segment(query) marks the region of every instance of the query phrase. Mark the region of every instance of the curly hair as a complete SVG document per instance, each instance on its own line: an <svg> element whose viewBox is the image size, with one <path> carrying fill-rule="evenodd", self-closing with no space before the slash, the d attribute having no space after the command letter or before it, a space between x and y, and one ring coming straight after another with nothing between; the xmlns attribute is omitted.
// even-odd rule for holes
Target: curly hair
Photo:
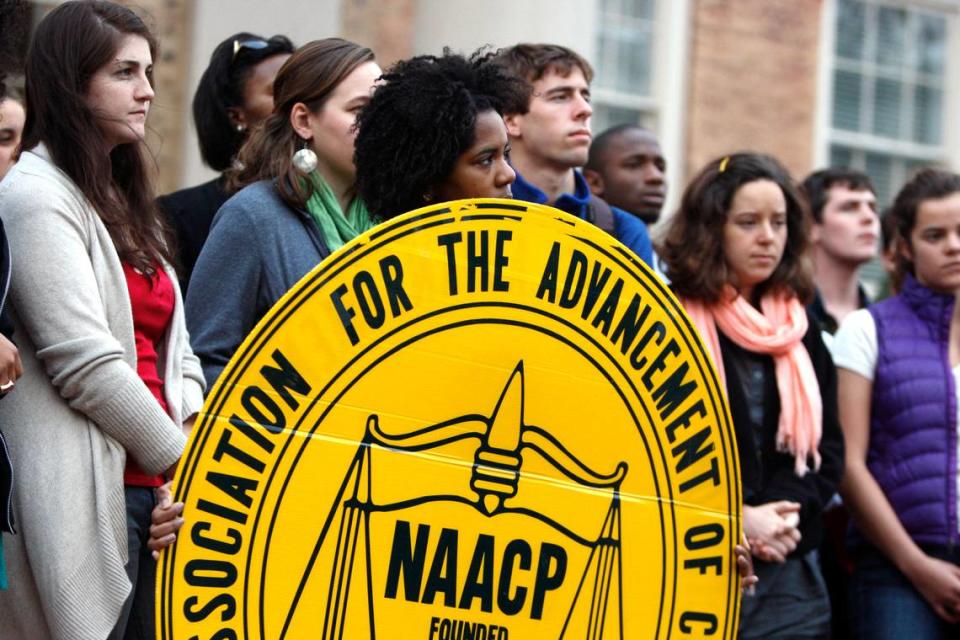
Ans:
<svg viewBox="0 0 960 640"><path fill-rule="evenodd" d="M782 259L771 276L756 289L757 294L778 289L791 290L804 304L812 299L814 289L811 265L807 253L810 219L807 203L798 193L788 173L777 160L770 156L756 153L738 153L711 161L693 178L684 191L679 210L670 220L663 241L657 247L658 256L663 260L671 286L678 295L711 303L719 300L724 287L730 280L723 248L724 228L734 196L741 186L759 180L774 181L783 192L787 207L787 239Z"/></svg>
<svg viewBox="0 0 960 640"><path fill-rule="evenodd" d="M481 49L468 58L445 50L443 56L420 56L397 63L383 77L384 82L376 90L370 102L359 115L355 152L358 193L372 213L384 219L424 206L423 195L445 181L450 175L459 156L475 143L475 125L478 114L491 110L501 113L510 105L527 103L529 90L526 83L507 74Z"/></svg>

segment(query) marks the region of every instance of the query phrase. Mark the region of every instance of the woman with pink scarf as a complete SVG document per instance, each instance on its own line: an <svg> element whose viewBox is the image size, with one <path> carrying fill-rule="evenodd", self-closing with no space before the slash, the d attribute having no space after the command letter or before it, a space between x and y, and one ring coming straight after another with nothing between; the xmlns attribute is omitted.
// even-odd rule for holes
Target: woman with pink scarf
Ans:
<svg viewBox="0 0 960 640"><path fill-rule="evenodd" d="M836 372L816 325L808 316L804 306L814 292L806 251L810 216L784 168L773 157L743 152L717 159L702 169L685 190L679 211L673 216L658 252L673 288L699 330L726 388L737 438L743 487L744 529L752 550L759 582L754 594L743 599L740 638L820 638L829 636L830 608L816 553L822 534L820 512L835 492L842 473L843 443L837 416Z"/></svg>

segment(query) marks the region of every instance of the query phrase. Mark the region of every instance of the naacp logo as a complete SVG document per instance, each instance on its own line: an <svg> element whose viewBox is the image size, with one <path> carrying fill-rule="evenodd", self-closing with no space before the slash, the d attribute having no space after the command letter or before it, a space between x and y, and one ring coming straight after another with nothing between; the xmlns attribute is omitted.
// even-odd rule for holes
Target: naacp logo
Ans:
<svg viewBox="0 0 960 640"><path fill-rule="evenodd" d="M184 531L162 558L158 594L158 637L179 638L405 638L434 640L735 637L739 583L731 550L740 536L738 478L732 428L709 360L673 296L633 255L604 232L552 209L508 201L478 200L452 203L408 213L360 237L320 265L287 294L249 336L210 395L177 477L177 497L186 502Z"/></svg>
<svg viewBox="0 0 960 640"><path fill-rule="evenodd" d="M490 421L473 414L397 437L381 432L376 415L369 418L367 434L348 475L348 487L355 487L340 515L341 521L358 522L358 534L365 540L365 548L359 555L361 566L371 554L369 533L364 517L371 512L404 510L436 500L467 505L489 516L504 513L522 514L544 522L572 542L588 548L591 556L579 581L578 591L601 603L587 614L588 628L599 629L606 626L608 605L612 610L610 627L617 626L622 602L610 603L610 593L621 593L618 571L619 487L628 466L623 462L607 477L592 472L575 458L546 431L523 422L523 370L521 362L501 396ZM419 524L416 542L412 544L410 522L397 519L386 580L385 597L396 598L401 577L405 583L404 599L414 602L433 600L441 595L447 605L469 610L474 600L489 614L495 608L511 616L525 610L529 598L529 617L542 620L547 593L561 586L566 578L568 559L563 546L544 543L536 553L536 572L532 590L511 588L514 566L520 560L521 567L530 565L535 552L524 539L511 540L504 549L499 581L495 585L496 542L493 536L480 534L459 598L455 576L458 530L445 529L440 538L446 540L440 561L433 560L426 586L422 587L430 525ZM392 504L380 505L373 500L366 472L373 471L372 454L380 446L397 451L422 451L465 439L479 440L467 491L418 497ZM532 505L526 507L517 497L524 448L537 453L580 486L611 489L610 505L602 519L597 518L596 538L588 541ZM328 583L351 583L354 567L348 560L355 548L355 540L346 540L347 544L338 548ZM325 617L331 620L330 633L333 637L344 623L349 592L344 592L341 599L327 599ZM569 624L577 604L585 605L589 599L574 598L563 632ZM457 637L462 637L463 623L449 625ZM376 619L373 603L369 599L369 620ZM587 630L571 630L571 637L581 637ZM600 581L584 587L596 572ZM489 632L494 636L507 635L507 631ZM446 623L434 621L432 631Z"/></svg>

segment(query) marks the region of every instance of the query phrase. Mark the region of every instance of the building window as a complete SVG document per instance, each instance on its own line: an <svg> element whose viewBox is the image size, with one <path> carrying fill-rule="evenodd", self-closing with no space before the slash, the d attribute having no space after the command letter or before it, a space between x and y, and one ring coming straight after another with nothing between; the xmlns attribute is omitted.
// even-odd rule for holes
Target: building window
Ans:
<svg viewBox="0 0 960 640"><path fill-rule="evenodd" d="M835 38L829 155L830 165L855 167L866 171L875 182L879 202L885 206L917 167L949 162L943 121L946 112L949 14L918 3L877 0L836 0Z"/></svg>
<svg viewBox="0 0 960 640"><path fill-rule="evenodd" d="M599 0L595 63L596 76L593 83L594 108L593 129L598 132L616 124L637 123L650 127L654 127L654 90L653 63L656 29L656 0Z"/></svg>

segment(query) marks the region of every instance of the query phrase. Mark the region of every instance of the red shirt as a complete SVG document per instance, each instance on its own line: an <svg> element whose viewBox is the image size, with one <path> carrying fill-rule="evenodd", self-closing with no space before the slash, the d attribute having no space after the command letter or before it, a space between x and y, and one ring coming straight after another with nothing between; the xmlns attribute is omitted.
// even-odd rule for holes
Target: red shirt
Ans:
<svg viewBox="0 0 960 640"><path fill-rule="evenodd" d="M173 286L166 273L158 264L152 276L141 273L128 264L123 263L132 310L138 374L166 413L168 408L164 395L164 384L158 370L158 359L157 346L164 339L174 311L175 297ZM125 485L159 487L165 482L162 475L152 476L146 475L132 457L128 455L124 476Z"/></svg>

